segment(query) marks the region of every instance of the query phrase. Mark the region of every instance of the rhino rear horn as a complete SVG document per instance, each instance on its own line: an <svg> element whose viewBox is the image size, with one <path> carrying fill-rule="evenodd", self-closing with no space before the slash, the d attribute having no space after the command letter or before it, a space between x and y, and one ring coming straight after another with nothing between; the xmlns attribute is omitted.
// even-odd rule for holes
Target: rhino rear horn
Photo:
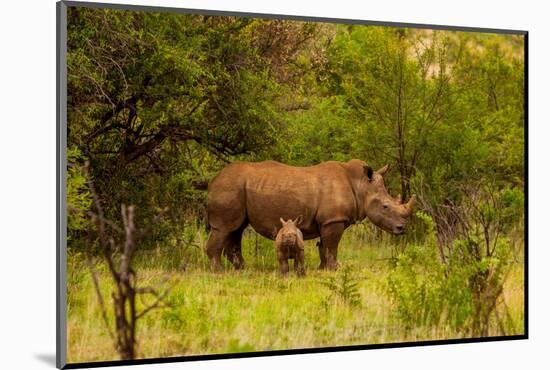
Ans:
<svg viewBox="0 0 550 370"><path fill-rule="evenodd" d="M388 170L389 169L389 165L387 164L375 172L382 176L384 176Z"/></svg>

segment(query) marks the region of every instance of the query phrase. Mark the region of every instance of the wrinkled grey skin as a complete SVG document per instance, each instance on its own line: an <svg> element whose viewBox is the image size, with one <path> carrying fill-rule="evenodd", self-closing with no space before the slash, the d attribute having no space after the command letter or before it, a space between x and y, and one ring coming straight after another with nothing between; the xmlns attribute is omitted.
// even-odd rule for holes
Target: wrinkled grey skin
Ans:
<svg viewBox="0 0 550 370"><path fill-rule="evenodd" d="M288 259L294 259L294 267L295 271L298 276L305 276L304 242L302 233L298 227L302 220L302 216L300 216L295 220L284 221L281 217L280 220L282 226L276 235L275 240L277 251L277 255L280 266L281 273L285 276L289 273L289 268Z"/></svg>
<svg viewBox="0 0 550 370"><path fill-rule="evenodd" d="M273 231L280 223L279 218L293 219L302 214L303 218L300 228L306 241L320 237L319 250L321 262L319 268L335 269L337 265L337 255L338 245L343 232L349 226L366 218L384 230L397 235L404 233L407 222L411 215L415 200L414 195L407 204L402 204L387 193L383 177L389 167L387 165L375 172L362 160L353 159L345 163L331 161L308 167L293 167L274 161L267 161L254 163L236 162L225 167L210 183L207 202L208 216L211 232L206 248L213 269L221 267L221 253L225 255L237 269L244 267L244 262L241 250L241 239L243 230L249 224L260 234L270 239L274 239Z"/></svg>

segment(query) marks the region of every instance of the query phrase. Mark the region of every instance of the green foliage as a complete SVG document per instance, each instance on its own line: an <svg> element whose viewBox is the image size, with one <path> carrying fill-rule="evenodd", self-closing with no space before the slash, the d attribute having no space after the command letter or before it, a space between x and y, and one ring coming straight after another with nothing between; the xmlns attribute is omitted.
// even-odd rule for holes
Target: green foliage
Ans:
<svg viewBox="0 0 550 370"><path fill-rule="evenodd" d="M443 309L443 302L441 281L444 277L444 272L438 261L434 250L412 245L407 248L397 259L395 268L388 278L388 293L396 307L398 316L410 327L418 325L438 325Z"/></svg>
<svg viewBox="0 0 550 370"><path fill-rule="evenodd" d="M83 157L80 151L77 147L72 147L67 149L67 159L69 166L67 173L67 185L68 229L68 238L72 241L80 231L86 230L89 224L88 217L84 212L90 210L92 203L92 198L89 190L87 186L87 180L81 168Z"/></svg>
<svg viewBox="0 0 550 370"><path fill-rule="evenodd" d="M421 211L415 212L415 216L417 223L417 228L421 229L423 239L417 238L417 240L423 240L427 245L432 246L436 246L437 240L437 232L436 228L437 226L435 222L432 217L425 212Z"/></svg>
<svg viewBox="0 0 550 370"><path fill-rule="evenodd" d="M388 276L385 290L396 308L397 314L407 327L438 325L443 318L447 303L446 290L446 276L445 266L439 261L436 248L434 222L429 216L421 212L417 212L417 216L425 223L428 232L427 242L422 245L409 245L397 258L391 271Z"/></svg>
<svg viewBox="0 0 550 370"><path fill-rule="evenodd" d="M454 318L457 323L468 323L467 329L474 335L486 337L490 318L496 306L496 302L501 296L507 274L510 270L509 257L511 250L509 242L505 237L496 241L495 249L496 253L491 256L478 256L471 251L481 250L481 244L484 242L474 235L466 240L457 240L453 245L453 256L449 263L449 274L455 283L449 287L448 293L456 296L459 291L468 292L468 297L462 303L464 307L458 306L454 307L455 314Z"/></svg>
<svg viewBox="0 0 550 370"><path fill-rule="evenodd" d="M524 216L524 193L521 189L517 188L505 188L499 195L502 208L501 217L503 218L506 230L508 232L512 226L516 225L522 225Z"/></svg>
<svg viewBox="0 0 550 370"><path fill-rule="evenodd" d="M280 98L284 90L279 73L291 73L287 65L297 57L299 49L292 49L293 42L303 43L314 32L315 26L311 24L286 24L255 20L248 18L181 15L102 9L70 8L68 15L68 106L69 146L78 148L91 162L90 170L109 217L117 213L116 203L134 204L140 209L138 223L151 218L157 210L169 206L173 215L171 223L166 223L142 244L149 245L155 240L178 232L183 220L204 212L205 194L195 189L197 181L208 181L228 161L243 155L262 157L276 141L281 127ZM281 45L273 45L264 37L271 34L285 38Z"/></svg>
<svg viewBox="0 0 550 370"><path fill-rule="evenodd" d="M407 30L402 33L390 28L353 26L339 29L327 52L326 74L328 95L334 103L333 115L348 123L341 127L353 132L352 144L347 146L355 156L365 153L377 162L394 164L400 179L388 179L393 186L398 184L403 198L426 189L427 200L433 204L440 204L446 199L460 201L460 188L467 178L474 176L510 183L521 183L523 176L523 68L519 60L522 51L517 49L502 51L504 45L509 45L501 36L487 37L448 32ZM332 120L326 114L324 120Z"/></svg>
<svg viewBox="0 0 550 370"><path fill-rule="evenodd" d="M306 111L293 111L287 113L287 131L283 132L284 138L278 142L277 152L281 153L281 160L286 163L298 165L312 165L329 160L346 161L357 156L361 146L356 139L361 127L345 119L347 108L343 99L337 96L315 97L310 98L311 108Z"/></svg>
<svg viewBox="0 0 550 370"><path fill-rule="evenodd" d="M402 254L398 256L394 266L388 276L385 288L388 295L396 308L397 314L401 321L410 329L420 326L429 326L448 325L456 330L464 330L474 313L471 291L468 287L469 268L452 262L448 265L442 263L438 256L435 236L434 221L425 214L418 212L418 216L424 221L429 231L428 242L422 245L409 245Z"/></svg>
<svg viewBox="0 0 550 370"><path fill-rule="evenodd" d="M394 266L387 279L386 292L395 306L399 317L408 327L429 326L445 324L476 336L486 336L488 332L489 322L502 293L506 277L511 268L510 262L511 244L508 238L500 236L501 230L490 225L502 223L500 209L497 204L486 202L477 197L474 201L482 217L476 218L476 214L464 213L460 217L468 217L468 227L462 236L453 241L449 248L445 262L441 261L437 253L435 224L429 216L419 211L417 215L425 223L430 233L422 246L410 245L398 256ZM515 192L508 190L502 193L505 199L519 201ZM483 221L482 225L476 224Z"/></svg>
<svg viewBox="0 0 550 370"><path fill-rule="evenodd" d="M323 304L328 307L333 299L336 299L353 307L361 306L361 296L358 287L359 283L351 265L346 264L340 268L336 276L330 276L325 280L320 283L330 290L330 294L325 299Z"/></svg>

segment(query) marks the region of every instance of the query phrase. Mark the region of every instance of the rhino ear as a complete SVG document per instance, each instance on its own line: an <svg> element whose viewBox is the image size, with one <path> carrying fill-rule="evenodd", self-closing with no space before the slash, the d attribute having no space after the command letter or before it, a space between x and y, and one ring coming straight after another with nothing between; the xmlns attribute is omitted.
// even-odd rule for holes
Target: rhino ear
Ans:
<svg viewBox="0 0 550 370"><path fill-rule="evenodd" d="M364 173L367 177L369 181L372 181L373 175L374 173L373 169L369 166L368 165L364 165Z"/></svg>
<svg viewBox="0 0 550 370"><path fill-rule="evenodd" d="M285 221L281 218L280 217L280 221L283 226L285 225Z"/></svg>
<svg viewBox="0 0 550 370"><path fill-rule="evenodd" d="M387 171L388 171L389 167L389 165L387 164L378 170L376 172L382 176L384 176Z"/></svg>
<svg viewBox="0 0 550 370"><path fill-rule="evenodd" d="M300 215L294 220L294 224L297 226L299 226L302 222L303 218L302 215Z"/></svg>

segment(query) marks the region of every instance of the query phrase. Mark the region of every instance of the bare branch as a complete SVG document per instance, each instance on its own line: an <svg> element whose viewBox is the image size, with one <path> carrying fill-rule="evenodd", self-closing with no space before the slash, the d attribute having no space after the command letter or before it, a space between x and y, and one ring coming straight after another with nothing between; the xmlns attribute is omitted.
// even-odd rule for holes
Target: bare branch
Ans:
<svg viewBox="0 0 550 370"><path fill-rule="evenodd" d="M150 311L157 308L162 308L171 307L171 305L162 304L164 299L168 294L171 290L171 288L169 288L164 291L162 295L158 296L154 303L145 308L145 309L138 314L136 315L136 319L138 319L142 317Z"/></svg>
<svg viewBox="0 0 550 370"><path fill-rule="evenodd" d="M107 330L109 335L113 341L113 343L117 343L108 321L106 309L104 301L103 296L100 289L98 279L92 261L91 256L88 256L87 261L90 271L95 290L97 295L103 319Z"/></svg>
<svg viewBox="0 0 550 370"><path fill-rule="evenodd" d="M167 289L162 295L158 295L152 287L136 288L137 277L135 272L132 268L132 260L136 247L137 241L145 234L137 231L135 223L135 206L121 204L121 214L123 230L105 218L99 197L96 192L94 184L89 174L89 162L84 168L84 172L88 179L89 188L92 195L97 213L92 212L88 213L91 217L92 223L96 227L104 259L108 266L116 286L116 291L112 291L113 306L115 318L116 337L111 329L107 316L106 306L99 286L99 282L90 257L87 257L95 289L101 309L103 320L121 358L126 360L135 358L136 330L136 324L137 320L154 308L167 307L163 302L171 288ZM140 313L136 313L136 305L135 298L137 293L152 293L156 298L155 302ZM113 237L108 237L106 229L107 224L124 236L123 242L118 246ZM115 253L120 251L119 269L116 268L114 259ZM158 221L167 210L165 210L155 217L150 225Z"/></svg>

